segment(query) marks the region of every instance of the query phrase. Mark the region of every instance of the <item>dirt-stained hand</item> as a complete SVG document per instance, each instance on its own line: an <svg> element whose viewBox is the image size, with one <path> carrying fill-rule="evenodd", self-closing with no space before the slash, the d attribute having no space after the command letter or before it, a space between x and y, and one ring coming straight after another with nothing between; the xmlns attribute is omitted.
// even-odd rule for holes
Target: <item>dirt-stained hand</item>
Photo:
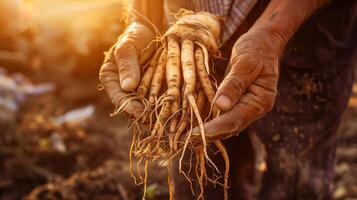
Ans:
<svg viewBox="0 0 357 200"><path fill-rule="evenodd" d="M214 104L223 111L223 114L204 124L205 132L208 140L224 139L238 134L250 124L272 110L277 92L277 85L279 73L279 58L283 48L283 42L280 37L269 32L263 29L256 29L249 31L238 39L233 48L230 63L232 67L227 75L219 87L215 97ZM195 127L194 133L199 134L199 129Z"/></svg>
<svg viewBox="0 0 357 200"><path fill-rule="evenodd" d="M132 22L127 28L123 34L119 38L117 43L113 45L107 53L99 74L99 78L101 83L107 92L113 104L117 106L120 106L128 96L128 94L136 89L140 80L140 66L147 62L154 52L155 48L148 48L150 42L155 39L155 34L148 27L136 22ZM126 109L125 111L129 114L136 116L143 110L143 106L138 102L132 101Z"/></svg>

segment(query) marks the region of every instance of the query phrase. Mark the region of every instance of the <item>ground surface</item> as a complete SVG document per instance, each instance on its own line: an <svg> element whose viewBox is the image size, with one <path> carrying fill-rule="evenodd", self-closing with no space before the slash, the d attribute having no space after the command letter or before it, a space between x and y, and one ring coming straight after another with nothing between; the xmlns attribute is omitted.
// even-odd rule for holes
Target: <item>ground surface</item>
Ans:
<svg viewBox="0 0 357 200"><path fill-rule="evenodd" d="M113 109L104 93L96 91L98 68L103 59L102 52L115 42L117 37L125 26L116 22L122 21L124 11L118 15L118 10L123 7L122 2L114 0L92 0L93 4L85 6L79 4L85 1L77 1L65 6L62 0L43 1L40 11L43 15L38 22L40 26L17 34L10 34L8 38L0 37L0 50L14 50L11 43L15 42L21 48L16 48L32 59L19 61L3 62L4 52L0 52L0 66L6 67L11 72L19 71L36 82L49 81L55 84L57 88L55 92L36 98L29 99L20 109L17 114L12 115L0 109L0 129L0 200L31 199L55 199L84 200L88 199L123 200L134 200L142 198L143 190L143 185L136 185L129 174L129 158L130 134L127 130L127 122L124 117L108 118ZM341 140L337 152L335 187L334 199L357 199L357 81L350 102L341 124ZM153 164L149 167L150 171L147 192L147 199L155 200L168 199L166 180L165 167ZM54 123L55 119L69 111L89 105L95 107L95 112L84 120L59 125ZM66 17L59 15L60 23L56 24L57 18L51 15L55 11L62 11ZM25 16L27 22L31 9L26 9ZM42 29L39 33L31 32L38 29ZM65 12L71 5L75 8ZM86 22L85 15L91 19ZM100 10L93 5L100 5ZM0 98L2 94L0 89Z"/></svg>
<svg viewBox="0 0 357 200"><path fill-rule="evenodd" d="M127 122L124 117L109 118L109 114L114 110L108 102L105 94L96 90L96 81L93 76L93 84L88 84L88 80L81 82L75 82L75 87L62 86L54 93L30 99L27 103L21 106L21 110L14 121L8 124L1 124L0 145L0 199L8 200L25 198L33 199L142 199L142 185L136 185L130 176L128 168L129 162L130 135L127 131ZM149 176L148 193L151 199L159 199L167 195L166 186L165 170L159 170L160 166L148 166L154 176ZM61 125L56 125L55 120L62 116L68 111L88 105L94 106L95 113L86 119L79 122L74 120ZM74 97L67 101L69 96Z"/></svg>
<svg viewBox="0 0 357 200"><path fill-rule="evenodd" d="M66 84L54 93L37 98L33 98L23 105L15 121L3 127L0 136L0 195L0 199L8 200L25 198L30 199L120 199L127 200L142 199L143 185L135 185L129 174L129 163L128 154L130 143L130 135L127 131L127 123L124 117L109 118L108 115L113 109L109 103L104 92L99 92L95 89L96 81L94 77L91 82L76 80L75 84ZM335 177L336 190L334 195L336 199L349 199L357 198L357 84L356 84L348 108L342 121L341 130L341 142L337 152L336 179ZM156 164L149 167L151 172L149 177L148 192L148 199L167 199L166 180L165 169ZM53 119L66 113L67 111L92 104L95 109L95 114L87 119L79 123L68 123L58 126L53 123ZM72 97L70 102L68 97Z"/></svg>

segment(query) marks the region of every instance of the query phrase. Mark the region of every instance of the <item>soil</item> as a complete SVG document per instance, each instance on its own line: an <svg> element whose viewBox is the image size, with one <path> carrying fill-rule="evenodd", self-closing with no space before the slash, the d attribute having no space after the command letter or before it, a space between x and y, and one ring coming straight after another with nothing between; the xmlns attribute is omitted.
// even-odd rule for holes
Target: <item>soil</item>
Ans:
<svg viewBox="0 0 357 200"><path fill-rule="evenodd" d="M75 80L72 85L67 82L72 80L66 80L68 87L61 88L54 93L30 100L22 107L19 115L15 121L1 128L0 143L0 199L8 200L17 199L105 199L134 200L142 198L143 186L135 184L129 172L129 149L131 137L127 129L127 122L124 117L109 118L109 114L113 111L104 92L95 91L96 78L92 76L92 81L88 85L88 80L82 81ZM337 152L335 187L334 199L350 199L357 198L357 81L350 102L341 124L341 140ZM166 171L161 162L149 166L149 176L147 199L168 199L168 194L166 183ZM92 104L95 108L95 115L81 123L68 123L58 126L53 123L53 119L69 111L69 110ZM73 95L77 98L67 98Z"/></svg>
<svg viewBox="0 0 357 200"><path fill-rule="evenodd" d="M3 125L0 137L0 192L0 199L118 199L142 199L142 185L135 184L128 171L129 161L129 150L131 137L127 130L127 120L123 117L110 118L108 114L113 111L104 92L97 92L95 86L91 89L85 88L88 84L81 83L76 86L76 91L71 91L67 88L61 88L55 93L31 99L23 106L17 119L9 124ZM153 165L148 168L154 176L149 176L148 189L149 199L159 199L167 194L166 187L166 170L160 170L160 165ZM88 105L95 106L95 114L83 122L65 123L61 125L55 125L54 119L71 110ZM67 91L74 92L78 98L67 101L69 95Z"/></svg>

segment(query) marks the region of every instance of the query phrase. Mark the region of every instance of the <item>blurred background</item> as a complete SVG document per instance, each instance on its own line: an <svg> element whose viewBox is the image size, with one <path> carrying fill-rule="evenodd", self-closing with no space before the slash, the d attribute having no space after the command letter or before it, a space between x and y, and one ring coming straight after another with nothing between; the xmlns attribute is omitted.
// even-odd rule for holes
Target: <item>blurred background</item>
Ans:
<svg viewBox="0 0 357 200"><path fill-rule="evenodd" d="M113 109L105 93L97 90L99 69L104 57L103 53L116 41L121 32L126 28L126 0L0 0L0 172L0 200L20 199L141 199L142 187L135 184L128 172L130 136L127 132L127 121L122 117L108 118ZM165 187L166 180L165 175L159 176L164 170L160 171L152 178L149 187L149 193L152 199L159 199L167 194Z"/></svg>
<svg viewBox="0 0 357 200"><path fill-rule="evenodd" d="M0 0L0 176L0 199L125 199L141 199L142 187L135 185L128 172L129 158L130 135L127 131L127 122L124 117L108 118L113 109L104 92L97 90L98 80L98 72L106 50L113 44L126 26L127 13L125 0ZM357 196L357 84L355 84L349 106L340 129L341 141L337 153L338 158L336 167L335 190L335 199L353 198ZM153 175L150 179L147 196L150 199L167 199L165 170L160 170L160 166L150 166Z"/></svg>

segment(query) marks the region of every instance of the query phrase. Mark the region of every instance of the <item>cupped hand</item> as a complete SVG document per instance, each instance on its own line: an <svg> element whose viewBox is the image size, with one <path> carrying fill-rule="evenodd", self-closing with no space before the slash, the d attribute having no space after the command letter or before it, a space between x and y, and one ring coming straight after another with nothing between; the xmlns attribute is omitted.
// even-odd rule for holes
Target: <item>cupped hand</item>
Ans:
<svg viewBox="0 0 357 200"><path fill-rule="evenodd" d="M224 139L236 135L253 122L263 116L268 112L272 110L277 92L277 85L279 73L279 57L284 48L283 41L279 36L263 29L257 29L249 31L238 39L233 48L230 62L231 68L218 89L215 97L214 104L224 113L204 124L205 133L208 140L213 141L217 139ZM193 131L194 134L199 134L199 129L195 128Z"/></svg>
<svg viewBox="0 0 357 200"><path fill-rule="evenodd" d="M148 46L155 38L155 34L148 27L133 21L119 38L116 44L114 44L106 54L104 62L100 70L99 79L107 92L112 103L117 106L121 106L128 97L128 95L136 89L140 80L140 67L147 62L154 52L154 45ZM125 110L130 115L138 116L143 109L143 105L136 101L132 101Z"/></svg>

